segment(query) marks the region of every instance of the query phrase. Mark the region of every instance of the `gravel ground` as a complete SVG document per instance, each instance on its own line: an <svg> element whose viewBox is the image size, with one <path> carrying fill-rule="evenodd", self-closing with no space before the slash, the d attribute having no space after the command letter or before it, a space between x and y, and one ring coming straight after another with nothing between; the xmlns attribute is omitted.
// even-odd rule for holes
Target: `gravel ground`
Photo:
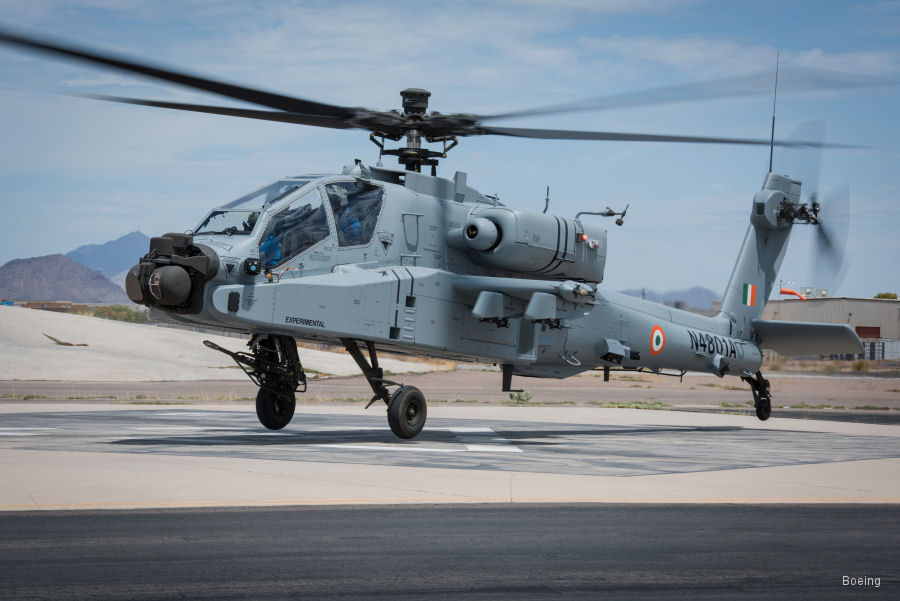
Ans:
<svg viewBox="0 0 900 601"><path fill-rule="evenodd" d="M713 376L687 375L683 379L635 373L612 374L610 382L603 382L602 374L598 372L561 380L513 378L513 386L523 388L533 395L525 404L577 405L634 404L641 406L702 407L720 409L749 409L751 400L749 388L737 378L719 379ZM43 400L107 400L111 402L251 402L256 396L256 387L245 379L232 381L95 382L85 381L0 381L0 398ZM859 376L815 376L780 373L770 377L774 409L792 408L837 413L850 410L900 414L900 379ZM396 378L399 382L419 387L431 402L480 403L513 403L509 394L500 391L500 371L457 370L424 374L405 374ZM360 401L371 397L371 392L363 377L359 376L310 379L307 393L297 396L300 402Z"/></svg>

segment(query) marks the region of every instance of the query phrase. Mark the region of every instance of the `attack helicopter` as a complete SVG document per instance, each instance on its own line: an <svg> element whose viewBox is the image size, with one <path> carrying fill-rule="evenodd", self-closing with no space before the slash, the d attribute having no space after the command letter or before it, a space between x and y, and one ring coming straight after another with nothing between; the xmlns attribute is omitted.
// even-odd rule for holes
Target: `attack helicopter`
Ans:
<svg viewBox="0 0 900 601"><path fill-rule="evenodd" d="M153 319L246 333L248 350L236 352L205 341L206 346L231 356L259 387L255 408L261 425L277 431L293 417L297 392L305 392L307 384L296 341L342 345L358 365L374 394L370 403L383 401L391 431L402 440L419 435L427 418L426 397L418 388L387 379L377 360L380 351L498 364L503 391L511 391L513 377L564 378L589 370L635 370L681 376L690 371L739 377L749 385L759 420L771 416L771 387L760 371L763 348L788 355L862 352L861 341L848 325L763 321L760 316L777 278L794 225L820 227L828 254L839 261L840 251L828 239L823 206L814 198L801 202L801 180L769 171L749 206L749 224L717 316L708 317L620 294L603 286L607 249L607 229L589 221L510 207L470 186L466 173L458 171L450 178L438 177L436 167L462 137L496 135L526 138L822 147L821 142L773 139L765 140L501 127L489 123L504 118L735 95L734 80L721 80L714 86L675 86L655 91L494 115L428 112L429 91L412 87L401 92L402 111L382 111L334 105L239 86L51 40L0 30L0 43L111 68L250 103L266 109L216 106L108 96L94 98L128 104L329 128L365 130L384 156L397 156L400 169L354 162L337 173L286 177L210 211L193 231L153 237L148 251L126 275L126 292L132 301L150 307ZM627 209L590 213L623 220ZM386 140L406 143L398 148L386 148ZM825 87L847 87L846 79Z"/></svg>

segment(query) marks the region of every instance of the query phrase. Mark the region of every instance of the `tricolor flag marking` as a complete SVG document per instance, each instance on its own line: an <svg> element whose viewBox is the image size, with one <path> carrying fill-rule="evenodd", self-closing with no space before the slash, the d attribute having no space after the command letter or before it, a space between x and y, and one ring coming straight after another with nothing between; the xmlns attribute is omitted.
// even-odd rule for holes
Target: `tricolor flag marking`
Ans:
<svg viewBox="0 0 900 601"><path fill-rule="evenodd" d="M742 303L747 306L751 307L755 306L756 302L756 298L757 286L747 283L743 283L743 288Z"/></svg>

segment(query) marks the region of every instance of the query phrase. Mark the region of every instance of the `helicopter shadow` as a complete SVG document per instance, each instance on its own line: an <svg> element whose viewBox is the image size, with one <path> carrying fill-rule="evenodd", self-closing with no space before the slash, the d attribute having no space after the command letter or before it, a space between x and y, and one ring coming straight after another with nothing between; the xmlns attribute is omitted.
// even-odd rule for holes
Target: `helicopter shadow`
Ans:
<svg viewBox="0 0 900 601"><path fill-rule="evenodd" d="M288 447L317 447L325 445L371 444L414 447L429 444L489 443L497 439L523 447L552 447L564 442L584 443L599 442L609 437L620 437L669 436L742 432L746 429L737 426L705 427L692 427L651 426L635 428L622 428L586 427L541 429L535 428L505 428L497 427L485 434L454 431L450 429L425 429L416 439L406 441L398 439L386 428L382 431L363 430L350 427L342 429L240 433L219 433L213 428L202 434L131 437L108 441L112 445L153 447Z"/></svg>

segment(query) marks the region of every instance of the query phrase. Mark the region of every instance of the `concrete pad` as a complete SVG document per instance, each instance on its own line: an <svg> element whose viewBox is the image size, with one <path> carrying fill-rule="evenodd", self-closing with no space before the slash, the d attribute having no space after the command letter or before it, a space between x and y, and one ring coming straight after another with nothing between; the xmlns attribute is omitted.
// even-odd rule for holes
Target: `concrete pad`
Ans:
<svg viewBox="0 0 900 601"><path fill-rule="evenodd" d="M639 503L900 503L900 456L848 461L830 461L825 457L811 463L711 470L692 465L677 473L645 473L627 476L596 473L554 473L567 454L528 446L517 440L504 440L523 449L521 453L485 454L486 448L465 449L465 442L493 429L501 433L530 422L537 431L566 424L608 426L635 451L645 448L647 431L665 431L674 455L679 445L696 443L680 434L680 429L738 427L747 441L754 441L754 429L768 435L810 440L820 436L860 437L860 441L883 440L893 448L900 429L894 426L784 420L763 423L741 416L580 408L438 407L429 413L429 424L441 429L442 420L470 420L479 426L452 427L443 437L460 436L443 444L436 433L420 447L459 449L460 453L417 453L414 464L387 464L392 458L374 447L394 445L416 451L410 442L381 442L384 426L332 427L335 442L318 445L301 426L325 417L340 423L360 414L358 407L298 407L297 431L277 434L247 429L247 409L230 406L196 406L188 408L45 405L0 405L0 424L7 430L56 427L58 431L17 438L0 437L0 500L1 510L397 503L635 502ZM195 441L194 451L110 444L111 439L98 439L64 422L49 422L49 417L94 415L98 417L80 423L98 424L101 414L108 414L116 429L106 435L119 441L141 440L152 433L168 442ZM215 457L204 453L203 443L223 445ZM242 443L232 451L227 440L239 434ZM602 438L602 432L578 435L583 439ZM334 461L306 460L302 457L330 457L333 452ZM96 448L98 453L67 449L70 436L73 449ZM703 454L722 453L711 445ZM31 414L35 424L20 421ZM208 427L216 432L190 432ZM535 467L524 472L515 465Z"/></svg>
<svg viewBox="0 0 900 601"><path fill-rule="evenodd" d="M148 381L245 380L246 376L229 357L205 347L202 343L206 339L233 351L245 351L247 338L232 337L140 324L134 324L78 315L5 306L0 306L0 380L52 380L129 382ZM359 370L352 358L346 354L303 348L301 352L301 361L306 368L330 375L357 375ZM380 364L384 369L395 373L426 372L449 368L449 364L418 363L385 358ZM80 346L57 345L48 335L62 342Z"/></svg>

